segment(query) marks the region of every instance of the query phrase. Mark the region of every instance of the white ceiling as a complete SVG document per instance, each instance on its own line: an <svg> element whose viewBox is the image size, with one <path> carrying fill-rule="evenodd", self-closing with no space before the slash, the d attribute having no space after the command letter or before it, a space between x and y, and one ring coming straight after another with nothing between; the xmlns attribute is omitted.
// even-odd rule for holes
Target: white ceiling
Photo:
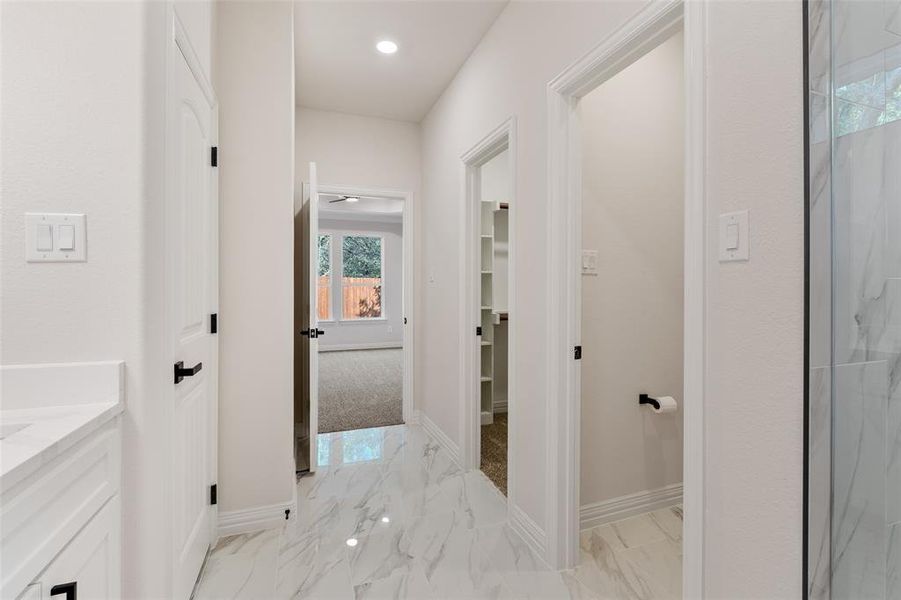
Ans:
<svg viewBox="0 0 901 600"><path fill-rule="evenodd" d="M305 107L418 122L422 119L505 6L507 0L449 1L317 1L299 0L295 6L295 41L296 103ZM400 48L394 55L383 55L376 51L375 44L382 39L392 39Z"/></svg>

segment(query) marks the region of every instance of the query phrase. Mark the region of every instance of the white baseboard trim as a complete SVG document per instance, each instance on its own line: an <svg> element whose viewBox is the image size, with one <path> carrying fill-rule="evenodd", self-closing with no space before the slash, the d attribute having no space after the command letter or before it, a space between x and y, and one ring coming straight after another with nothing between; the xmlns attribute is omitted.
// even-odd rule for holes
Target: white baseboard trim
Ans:
<svg viewBox="0 0 901 600"><path fill-rule="evenodd" d="M375 343L339 344L319 347L319 352L344 351L351 350L384 349L389 349L393 348L402 349L402 342L377 342Z"/></svg>
<svg viewBox="0 0 901 600"><path fill-rule="evenodd" d="M262 530L281 526L285 521L285 510L291 509L291 516L296 514L296 498L290 502L227 512L220 512L218 519L218 535L221 537Z"/></svg>
<svg viewBox="0 0 901 600"><path fill-rule="evenodd" d="M508 412L508 404L506 400L505 401L501 401L493 403L493 412L498 413L504 413Z"/></svg>
<svg viewBox="0 0 901 600"><path fill-rule="evenodd" d="M416 411L419 424L424 428L426 432L436 440L443 447L458 466L462 464L459 447L426 415L420 411Z"/></svg>
<svg viewBox="0 0 901 600"><path fill-rule="evenodd" d="M682 502L683 483L679 483L652 490L644 491L588 505L583 505L580 509L580 529L583 530L676 504Z"/></svg>
<svg viewBox="0 0 901 600"><path fill-rule="evenodd" d="M421 409L414 409L411 416L406 422L406 424L411 425L421 425Z"/></svg>
<svg viewBox="0 0 901 600"><path fill-rule="evenodd" d="M510 505L509 509L508 520L509 525L513 531L517 533L536 554L537 556L546 557L547 549L547 539L546 532L528 515L518 505Z"/></svg>

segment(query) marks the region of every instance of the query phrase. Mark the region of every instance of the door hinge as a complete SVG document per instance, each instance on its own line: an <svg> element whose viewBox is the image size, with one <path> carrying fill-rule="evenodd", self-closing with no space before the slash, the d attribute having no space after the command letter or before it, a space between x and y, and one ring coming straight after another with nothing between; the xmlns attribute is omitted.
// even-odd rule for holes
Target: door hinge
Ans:
<svg viewBox="0 0 901 600"><path fill-rule="evenodd" d="M210 487L210 504L213 505L217 505L217 484L212 484Z"/></svg>
<svg viewBox="0 0 901 600"><path fill-rule="evenodd" d="M574 347L574 359L577 360L581 360L582 356L582 346L578 345Z"/></svg>
<svg viewBox="0 0 901 600"><path fill-rule="evenodd" d="M482 328L481 326L477 326L476 329L476 336L482 336Z"/></svg>
<svg viewBox="0 0 901 600"><path fill-rule="evenodd" d="M213 313L210 317L210 334L218 334L218 317L217 313Z"/></svg>
<svg viewBox="0 0 901 600"><path fill-rule="evenodd" d="M211 155L210 153L211 161L211 166L214 167L218 167L218 147L214 146L215 147L211 147Z"/></svg>

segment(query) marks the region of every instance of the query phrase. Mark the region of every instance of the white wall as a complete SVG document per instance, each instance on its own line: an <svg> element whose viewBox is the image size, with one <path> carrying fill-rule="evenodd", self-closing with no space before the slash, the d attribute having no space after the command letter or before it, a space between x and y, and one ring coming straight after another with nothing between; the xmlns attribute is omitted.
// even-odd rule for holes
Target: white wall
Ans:
<svg viewBox="0 0 901 600"><path fill-rule="evenodd" d="M335 319L340 302L340 295L333 296L333 321L319 321L319 328L327 333L319 339L319 351L374 347L401 347L403 343L403 239L402 224L366 220L363 214L358 220L321 218L319 223L320 233L343 234L367 233L383 236L383 284L382 293L383 319L372 320L343 321ZM337 241L333 236L333 273L337 273L337 267L342 253Z"/></svg>
<svg viewBox="0 0 901 600"><path fill-rule="evenodd" d="M705 412L706 447L706 590L709 597L797 598L801 596L803 373L803 256L803 107L801 2L710 2L708 19L707 172L706 177L709 227L707 389ZM750 209L750 262L719 264L716 256L717 214L742 209Z"/></svg>
<svg viewBox="0 0 901 600"><path fill-rule="evenodd" d="M293 432L293 372L294 106L293 28L291 2L234 2L219 5L217 58L219 66L216 84L220 105L220 313L220 394L219 469L220 513L290 503L294 495Z"/></svg>
<svg viewBox="0 0 901 600"><path fill-rule="evenodd" d="M707 496L706 529L706 587L709 597L790 598L800 596L803 290L803 236L801 34L801 2L738 2L709 2L709 63L707 127L709 163L705 175L711 240L715 240L715 217L722 209L751 208L752 262L719 266L711 243L707 270L709 281L707 397L705 407ZM517 315L510 315L518 334L518 432L510 441L519 469L514 479L520 507L542 527L546 526L545 397L547 371L545 295L546 263L547 133L546 83L644 6L636 2L598 3L510 3L422 123L423 191L420 250L424 280L420 317L421 347L428 348L427 360L417 367L421 408L455 442L460 444L460 383L459 258L463 204L461 154L509 116L517 117L517 207L512 224L519 242L516 259ZM542 44L533 43L540 31Z"/></svg>
<svg viewBox="0 0 901 600"><path fill-rule="evenodd" d="M598 251L598 276L582 276L581 455L581 502L583 506L638 492L658 489L682 481L682 413L658 415L638 403L639 393L674 396L681 406L683 375L683 213L684 101L682 34L677 34L584 97L580 104L582 132L582 248Z"/></svg>
<svg viewBox="0 0 901 600"><path fill-rule="evenodd" d="M308 162L316 162L319 182L327 184L386 188L417 193L420 185L420 128L416 123L353 115L298 107L296 117L297 181L306 181L308 177Z"/></svg>

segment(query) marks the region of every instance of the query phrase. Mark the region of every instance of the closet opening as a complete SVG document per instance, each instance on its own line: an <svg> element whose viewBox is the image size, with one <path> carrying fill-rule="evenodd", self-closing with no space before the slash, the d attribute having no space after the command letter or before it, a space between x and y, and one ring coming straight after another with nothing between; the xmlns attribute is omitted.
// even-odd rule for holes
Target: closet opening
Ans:
<svg viewBox="0 0 901 600"><path fill-rule="evenodd" d="M473 329L473 344L464 344L464 363L469 365L467 377L469 401L463 403L466 411L464 416L465 438L468 446L465 458L468 467L480 469L504 495L509 498L511 468L508 438L511 434L514 415L511 372L513 343L512 280L512 243L514 204L512 125L511 121L501 126L465 155L463 160L466 167L468 224L466 286L470 293L464 304L467 308L467 321Z"/></svg>

